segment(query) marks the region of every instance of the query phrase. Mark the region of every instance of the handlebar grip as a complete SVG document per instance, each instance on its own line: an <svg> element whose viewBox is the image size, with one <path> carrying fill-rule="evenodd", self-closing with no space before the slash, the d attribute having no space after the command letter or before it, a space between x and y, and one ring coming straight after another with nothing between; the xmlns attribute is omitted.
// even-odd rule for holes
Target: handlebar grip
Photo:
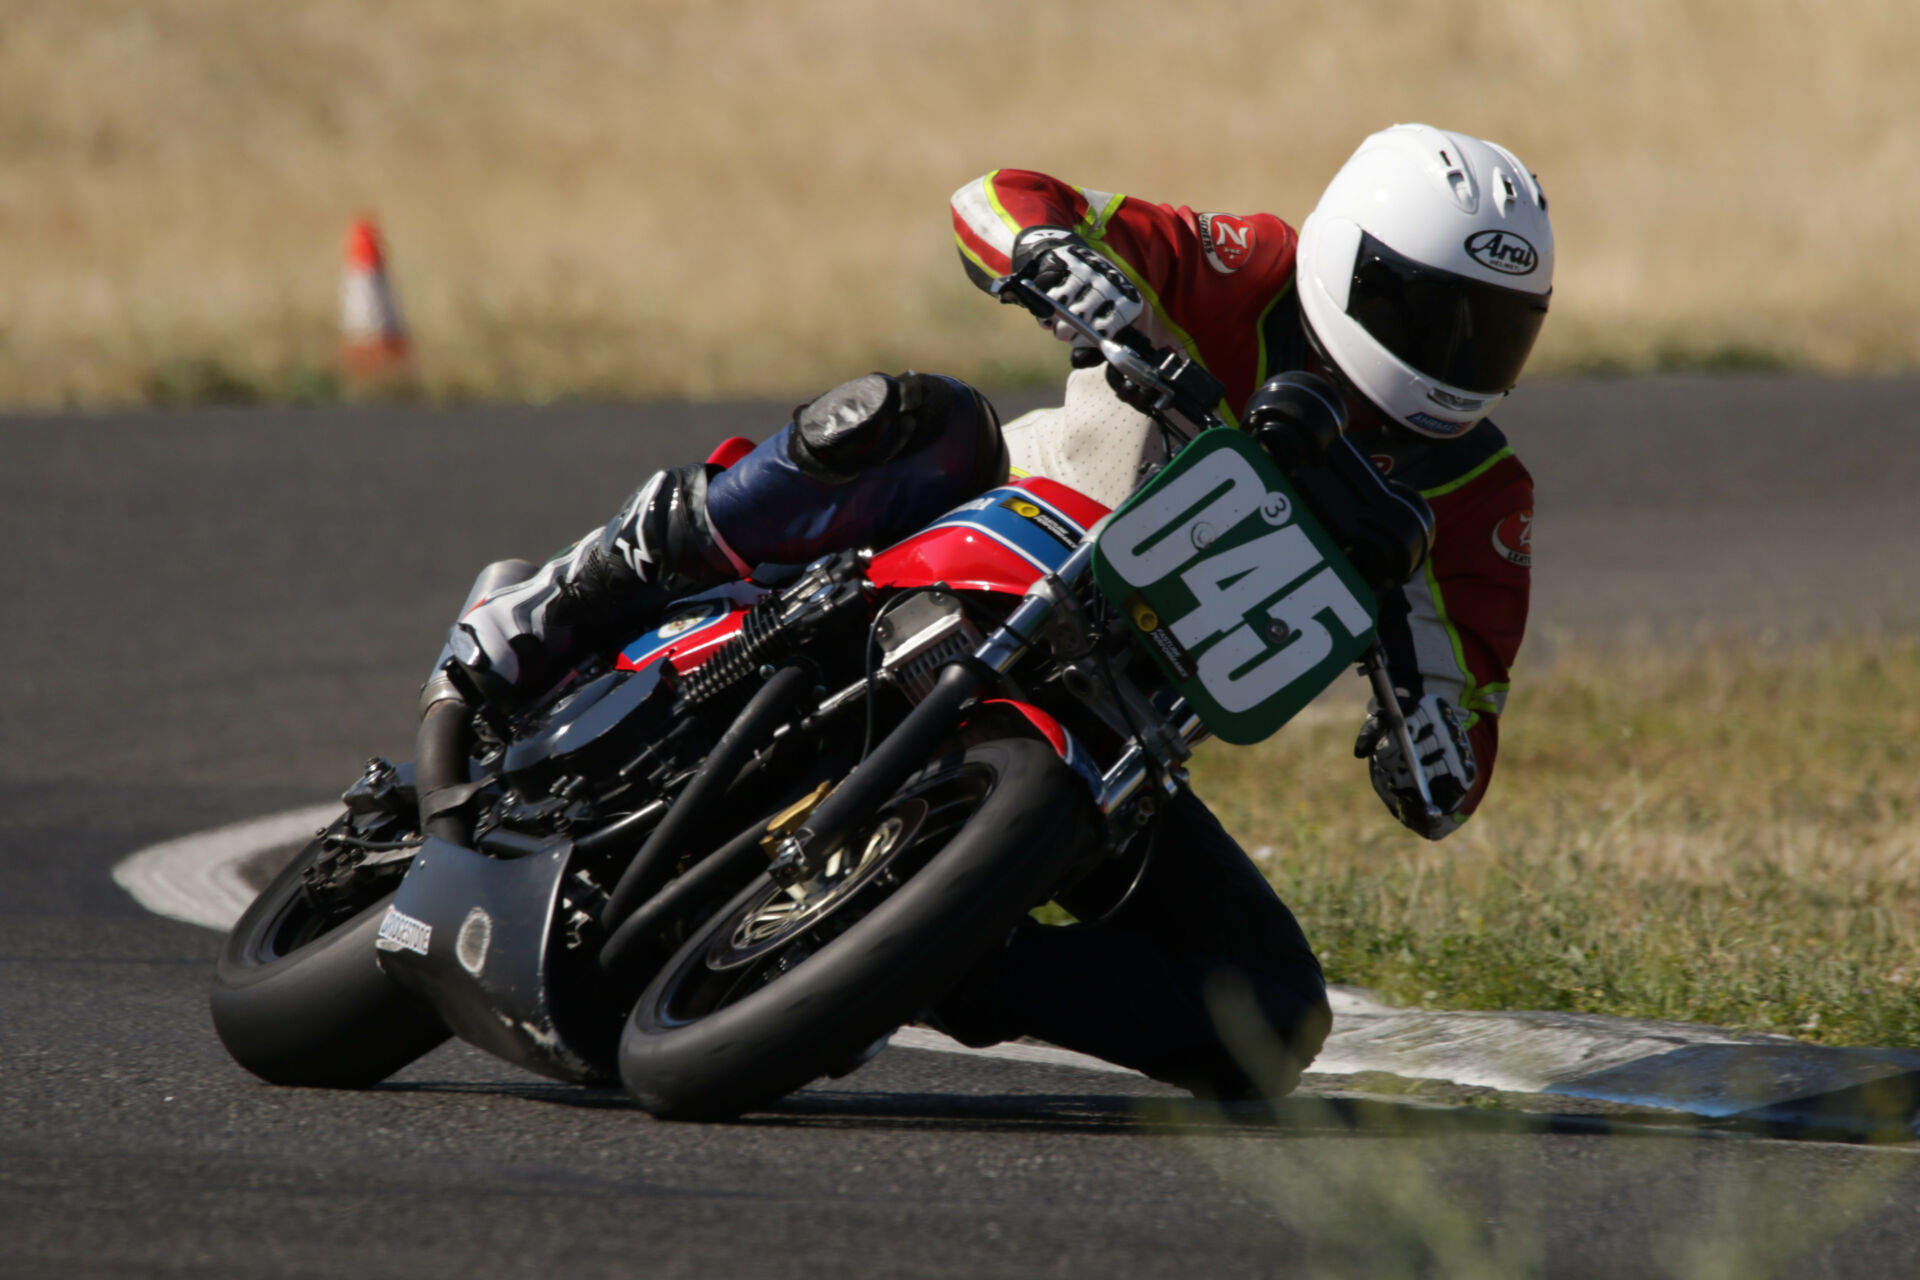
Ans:
<svg viewBox="0 0 1920 1280"><path fill-rule="evenodd" d="M1008 286L1004 288L996 287L992 292L1002 304L1021 306L1037 318L1043 320L1051 319L1057 309L1051 300L1025 277L1004 277L995 284Z"/></svg>

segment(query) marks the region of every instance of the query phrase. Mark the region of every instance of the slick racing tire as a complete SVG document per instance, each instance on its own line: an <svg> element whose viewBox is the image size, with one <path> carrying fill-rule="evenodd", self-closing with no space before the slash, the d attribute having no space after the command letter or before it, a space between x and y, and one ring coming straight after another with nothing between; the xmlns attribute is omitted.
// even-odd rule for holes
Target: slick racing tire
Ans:
<svg viewBox="0 0 1920 1280"><path fill-rule="evenodd" d="M278 874L236 923L220 955L210 1007L217 1034L235 1061L260 1078L275 1084L360 1089L380 1082L446 1040L450 1033L432 1009L395 984L377 964L374 942L391 893L330 927L303 894L302 872L321 854L321 840L315 839Z"/></svg>
<svg viewBox="0 0 1920 1280"><path fill-rule="evenodd" d="M798 900L763 875L708 921L668 962L637 1002L621 1039L620 1071L628 1090L654 1115L668 1120L730 1119L858 1061L861 1051L918 1015L1004 940L1019 918L1046 898L1068 870L1095 847L1096 811L1086 787L1046 744L1027 738L1000 738L951 751L916 774L853 836Z"/></svg>

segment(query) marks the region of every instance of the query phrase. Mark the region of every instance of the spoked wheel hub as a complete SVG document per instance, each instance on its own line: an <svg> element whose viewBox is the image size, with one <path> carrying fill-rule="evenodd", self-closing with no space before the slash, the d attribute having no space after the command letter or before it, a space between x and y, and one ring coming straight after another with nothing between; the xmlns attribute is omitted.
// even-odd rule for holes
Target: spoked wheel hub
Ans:
<svg viewBox="0 0 1920 1280"><path fill-rule="evenodd" d="M708 967L717 970L734 969L788 945L855 897L870 882L886 889L898 885L888 866L895 854L908 847L920 830L929 811L927 802L916 797L893 803L887 813L833 854L819 873L790 887L775 886L744 915L730 935L717 940L708 953Z"/></svg>

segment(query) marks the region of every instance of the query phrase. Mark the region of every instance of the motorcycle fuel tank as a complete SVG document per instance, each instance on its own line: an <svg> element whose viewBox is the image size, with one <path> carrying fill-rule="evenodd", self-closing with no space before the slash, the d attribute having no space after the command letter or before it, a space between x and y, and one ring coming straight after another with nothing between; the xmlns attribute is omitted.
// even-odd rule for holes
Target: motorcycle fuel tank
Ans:
<svg viewBox="0 0 1920 1280"><path fill-rule="evenodd" d="M906 587L942 582L957 590L983 590L1021 596L1041 575L1059 569L1089 528L1107 513L1104 507L1067 486L1037 477L1021 477L963 504L919 532L874 557L866 576L879 587Z"/></svg>

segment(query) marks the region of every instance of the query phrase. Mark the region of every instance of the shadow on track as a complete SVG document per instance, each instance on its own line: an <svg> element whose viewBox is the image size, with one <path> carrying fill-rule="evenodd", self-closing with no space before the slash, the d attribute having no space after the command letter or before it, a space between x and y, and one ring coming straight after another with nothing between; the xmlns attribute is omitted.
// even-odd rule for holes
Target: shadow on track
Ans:
<svg viewBox="0 0 1920 1280"><path fill-rule="evenodd" d="M964 1094L943 1092L812 1089L725 1124L766 1129L914 1132L1061 1134L1132 1136L1173 1132L1234 1137L1308 1137L1401 1138L1415 1136L1570 1135L1709 1139L1753 1135L1679 1119L1618 1117L1433 1105L1359 1096L1295 1096L1270 1102L1216 1103L1180 1098L1094 1093L1028 1093ZM499 1082L416 1081L381 1084L374 1092L507 1098L577 1109L645 1114L634 1100L618 1089L532 1081Z"/></svg>

